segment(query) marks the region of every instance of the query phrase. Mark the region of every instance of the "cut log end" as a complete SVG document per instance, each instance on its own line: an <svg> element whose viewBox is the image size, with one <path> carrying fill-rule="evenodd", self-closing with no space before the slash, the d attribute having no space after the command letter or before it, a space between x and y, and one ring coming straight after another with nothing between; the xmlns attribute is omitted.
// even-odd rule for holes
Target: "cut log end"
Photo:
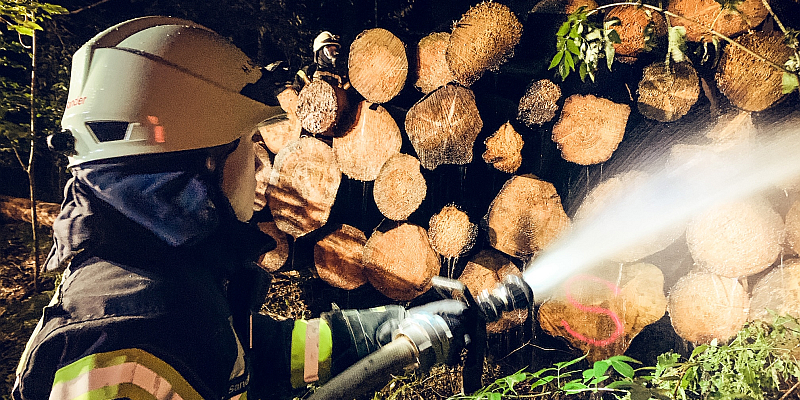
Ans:
<svg viewBox="0 0 800 400"><path fill-rule="evenodd" d="M446 258L456 258L470 250L475 243L477 232L477 225L470 222L468 215L453 205L447 205L438 213L433 215L429 222L429 236L432 247L437 253Z"/></svg>
<svg viewBox="0 0 800 400"><path fill-rule="evenodd" d="M374 200L380 212L388 218L397 221L405 220L419 207L426 195L427 187L424 177L421 173L419 161L415 157L405 154L397 154L388 159L381 169L375 181L373 192Z"/></svg>
<svg viewBox="0 0 800 400"><path fill-rule="evenodd" d="M557 143L564 159L581 165L588 165L600 163L608 160L623 138L630 110L627 105L615 103L609 100L589 95L573 95L566 99L560 118L553 128L552 133L553 141Z"/></svg>
<svg viewBox="0 0 800 400"><path fill-rule="evenodd" d="M553 119L558 109L557 103L561 97L562 93L558 85L547 79L532 81L519 103L517 119L532 128L537 125L541 125Z"/></svg>
<svg viewBox="0 0 800 400"><path fill-rule="evenodd" d="M428 35L420 40L417 47L416 68L416 80L413 85L423 93L427 94L440 87L454 80L454 76L450 70L445 57L446 52L450 39L450 34L445 32L438 32Z"/></svg>
<svg viewBox="0 0 800 400"><path fill-rule="evenodd" d="M386 103L400 93L405 84L409 67L405 45L402 41L390 32L381 28L375 28L364 31L357 36L350 46L348 65L350 82L355 89L367 100L374 103Z"/></svg>
<svg viewBox="0 0 800 400"><path fill-rule="evenodd" d="M686 115L698 99L700 92L699 78L694 68L687 62L673 63L668 67L664 62L658 62L645 67L642 79L639 84L637 92L638 96L637 107L641 114L648 118L663 122L672 122Z"/></svg>
<svg viewBox="0 0 800 400"><path fill-rule="evenodd" d="M339 166L342 172L350 178L362 181L372 181L376 179L384 163L392 156L400 152L402 141L402 137L400 129L395 121L384 107L364 101L359 104L356 112L354 124L340 136L333 137L333 148Z"/></svg>
<svg viewBox="0 0 800 400"><path fill-rule="evenodd" d="M367 240L365 234L357 228L347 225L343 225L317 242L314 247L314 259L316 270L321 279L333 286L347 290L358 288L367 282L364 272L363 262L364 248Z"/></svg>
<svg viewBox="0 0 800 400"><path fill-rule="evenodd" d="M258 228L263 232L267 234L276 241L276 248L258 257L257 262L260 267L269 272L277 271L284 266L289 256L289 247L287 235L276 227L278 226L274 222L270 221L271 222L262 222L257 224Z"/></svg>
<svg viewBox="0 0 800 400"><path fill-rule="evenodd" d="M484 161L501 171L509 173L515 173L522 163L522 157L521 153L524 143L522 137L513 127L509 122L506 122L491 136L485 140L486 150L482 156Z"/></svg>

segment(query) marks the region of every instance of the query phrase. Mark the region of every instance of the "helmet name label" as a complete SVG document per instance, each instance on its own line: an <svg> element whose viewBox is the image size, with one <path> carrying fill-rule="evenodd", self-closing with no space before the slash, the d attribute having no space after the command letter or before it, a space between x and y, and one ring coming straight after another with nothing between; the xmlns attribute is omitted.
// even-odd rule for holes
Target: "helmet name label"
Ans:
<svg viewBox="0 0 800 400"><path fill-rule="evenodd" d="M68 101L65 108L66 109L68 109L72 107L84 104L87 98L88 97L84 96Z"/></svg>

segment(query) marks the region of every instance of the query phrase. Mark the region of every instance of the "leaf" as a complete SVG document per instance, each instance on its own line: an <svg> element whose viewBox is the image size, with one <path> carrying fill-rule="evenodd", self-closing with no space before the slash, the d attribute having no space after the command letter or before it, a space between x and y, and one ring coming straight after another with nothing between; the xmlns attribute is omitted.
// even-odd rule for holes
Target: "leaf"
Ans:
<svg viewBox="0 0 800 400"><path fill-rule="evenodd" d="M580 50L578 46L575 41L569 39L566 43L567 50L576 55L580 55Z"/></svg>
<svg viewBox="0 0 800 400"><path fill-rule="evenodd" d="M607 67L610 72L611 70L615 55L615 49L612 42L607 41L604 47L606 62Z"/></svg>
<svg viewBox="0 0 800 400"><path fill-rule="evenodd" d="M23 26L19 25L15 25L14 27L13 25L14 30L18 32L19 34L29 36L33 36L34 34L34 30L30 28Z"/></svg>
<svg viewBox="0 0 800 400"><path fill-rule="evenodd" d="M569 22L564 22L560 27L556 35L561 37L566 36L566 35L570 30L571 26Z"/></svg>
<svg viewBox="0 0 800 400"><path fill-rule="evenodd" d="M578 381L573 381L565 384L562 388L565 391L569 393L570 392L577 392L583 390L588 389L588 386Z"/></svg>
<svg viewBox="0 0 800 400"><path fill-rule="evenodd" d="M564 52L564 63L568 68L568 70L575 70L575 66L572 54L568 52Z"/></svg>
<svg viewBox="0 0 800 400"><path fill-rule="evenodd" d="M564 54L564 50L560 50L562 51L557 52L553 58L548 69L551 69L560 64Z"/></svg>
<svg viewBox="0 0 800 400"><path fill-rule="evenodd" d="M668 35L668 40L667 63L668 63L670 59L676 62L681 62L685 60L686 44L685 40L686 30L684 26L674 26L669 28Z"/></svg>
<svg viewBox="0 0 800 400"><path fill-rule="evenodd" d="M581 63L579 69L579 73L581 80L581 81L585 81L588 71L588 67L586 63Z"/></svg>
<svg viewBox="0 0 800 400"><path fill-rule="evenodd" d="M623 361L619 360L612 360L611 365L619 374L627 378L633 378L635 374L634 368L627 363Z"/></svg>
<svg viewBox="0 0 800 400"><path fill-rule="evenodd" d="M494 392L488 394L488 400L502 400L502 395L499 393L494 393Z"/></svg>
<svg viewBox="0 0 800 400"><path fill-rule="evenodd" d="M784 72L782 78L782 93L787 94L792 92L800 87L800 83L797 75L789 72Z"/></svg>
<svg viewBox="0 0 800 400"><path fill-rule="evenodd" d="M558 369L562 369L577 363L581 361L587 357L588 353L580 357L567 361L555 363L555 365Z"/></svg>
<svg viewBox="0 0 800 400"><path fill-rule="evenodd" d="M605 375L607 370L611 365L611 363L607 361L603 360L604 361L596 361L594 364L592 369L594 378L595 377L600 377Z"/></svg>

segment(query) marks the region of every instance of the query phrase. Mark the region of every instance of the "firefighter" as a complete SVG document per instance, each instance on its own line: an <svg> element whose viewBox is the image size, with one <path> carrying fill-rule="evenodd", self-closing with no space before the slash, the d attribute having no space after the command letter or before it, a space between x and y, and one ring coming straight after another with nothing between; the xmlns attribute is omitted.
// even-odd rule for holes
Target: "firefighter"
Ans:
<svg viewBox="0 0 800 400"><path fill-rule="evenodd" d="M341 64L340 50L341 46L339 36L323 30L314 40L312 48L314 56L314 63L303 68L297 72L292 86L299 93L302 88L314 79L322 79L332 85L346 90L350 88L350 84L347 75L343 72L344 68Z"/></svg>
<svg viewBox="0 0 800 400"><path fill-rule="evenodd" d="M51 146L68 154L72 177L66 185L61 211L53 226L54 245L45 264L49 270L63 270L63 277L25 348L18 367L12 398L18 400L117 399L192 399L281 398L330 378L390 340L393 325L415 312L394 304L375 310L333 310L314 320L274 320L257 312L266 295L268 275L251 261L275 246L274 240L246 222L252 216L255 174L252 135L256 124L279 113L276 99L258 97L270 74L254 65L243 52L217 34L190 21L166 17L145 17L123 22L98 34L75 53L62 132L49 138ZM423 316L448 322L446 330L457 331L463 307L450 302L439 307L434 301Z"/></svg>

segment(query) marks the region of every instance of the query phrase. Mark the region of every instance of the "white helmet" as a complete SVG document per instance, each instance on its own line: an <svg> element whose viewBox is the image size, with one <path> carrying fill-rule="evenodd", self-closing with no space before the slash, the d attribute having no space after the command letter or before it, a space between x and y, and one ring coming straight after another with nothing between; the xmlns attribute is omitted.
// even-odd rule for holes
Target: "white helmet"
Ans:
<svg viewBox="0 0 800 400"><path fill-rule="evenodd" d="M316 37L313 43L313 51L315 54L322 48L328 45L340 46L339 37L327 31L323 31Z"/></svg>
<svg viewBox="0 0 800 400"><path fill-rule="evenodd" d="M232 142L253 130L258 123L282 112L280 107L272 107L240 94L243 88L260 80L261 72L241 50L211 30L190 21L168 17L144 17L123 22L100 33L81 47L73 58L68 100L61 127L74 135L74 150L69 158L70 166L92 161L122 156L179 151L212 147Z"/></svg>

